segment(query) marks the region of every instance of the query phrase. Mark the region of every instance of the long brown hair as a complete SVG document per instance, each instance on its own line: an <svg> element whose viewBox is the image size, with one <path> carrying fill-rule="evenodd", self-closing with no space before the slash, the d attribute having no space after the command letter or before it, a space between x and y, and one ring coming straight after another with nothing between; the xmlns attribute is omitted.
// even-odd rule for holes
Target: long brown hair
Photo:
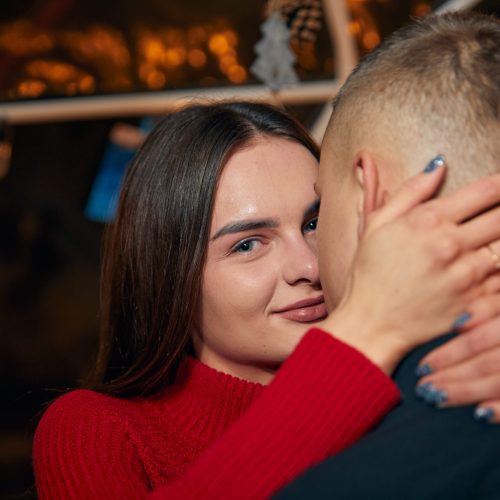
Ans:
<svg viewBox="0 0 500 500"><path fill-rule="evenodd" d="M106 231L101 279L101 326L99 352L91 388L122 397L155 394L171 383L179 364L190 349L190 338L198 303L215 193L222 169L233 152L259 135L277 136L302 144L318 159L319 149L302 126L294 119L277 109L267 105L240 102L190 106L167 116L155 127L134 159L124 179L116 220Z"/></svg>

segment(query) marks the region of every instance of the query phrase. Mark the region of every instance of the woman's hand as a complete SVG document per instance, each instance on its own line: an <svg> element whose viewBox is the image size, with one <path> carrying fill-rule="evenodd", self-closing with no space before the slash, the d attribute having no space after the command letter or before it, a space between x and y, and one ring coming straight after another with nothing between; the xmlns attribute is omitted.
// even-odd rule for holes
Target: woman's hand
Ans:
<svg viewBox="0 0 500 500"><path fill-rule="evenodd" d="M500 274L496 274L489 284L493 289L497 286L496 293L492 292L489 303L497 315L491 320L480 323L481 314L484 314L484 310L479 309L477 317L466 324L458 336L433 351L423 358L417 370L417 375L422 377L417 386L417 393L431 404L436 404L440 407L460 406L479 403L474 414L477 419L500 424Z"/></svg>
<svg viewBox="0 0 500 500"><path fill-rule="evenodd" d="M464 313L472 314L475 306L485 300L485 283L496 267L491 252L483 247L491 243L500 249L500 207L485 211L500 202L500 175L481 180L450 195L422 203L433 195L444 178L444 166L431 173L422 173L410 179L385 205L370 216L359 246L352 268L346 292L339 306L325 321L324 328L364 353L389 374L403 356L415 347L453 329L456 319L464 320Z"/></svg>

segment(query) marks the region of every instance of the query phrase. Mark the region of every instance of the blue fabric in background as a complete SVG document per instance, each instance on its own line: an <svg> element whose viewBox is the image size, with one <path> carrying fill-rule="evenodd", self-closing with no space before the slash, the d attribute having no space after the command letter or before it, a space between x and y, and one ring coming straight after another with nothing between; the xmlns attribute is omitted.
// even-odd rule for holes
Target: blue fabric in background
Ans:
<svg viewBox="0 0 500 500"><path fill-rule="evenodd" d="M85 210L86 217L92 220L103 223L111 222L115 217L120 190L123 178L127 167L134 155L136 151L135 149L126 149L110 142L107 147L103 156L99 170L95 178L87 203Z"/></svg>
<svg viewBox="0 0 500 500"><path fill-rule="evenodd" d="M110 141L106 148L90 192L85 209L85 216L91 220L102 223L108 223L114 220L116 213L119 196L123 179L128 166L136 153L136 149L126 148ZM146 133L150 131L154 124L152 118L144 118L139 125L139 129Z"/></svg>

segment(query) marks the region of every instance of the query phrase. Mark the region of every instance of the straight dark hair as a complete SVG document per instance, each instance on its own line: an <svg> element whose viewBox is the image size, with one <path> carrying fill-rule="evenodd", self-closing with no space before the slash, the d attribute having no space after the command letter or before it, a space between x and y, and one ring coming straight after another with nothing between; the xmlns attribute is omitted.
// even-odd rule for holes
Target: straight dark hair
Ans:
<svg viewBox="0 0 500 500"><path fill-rule="evenodd" d="M284 138L304 145L318 160L319 149L302 125L283 112L269 105L240 102L189 106L162 119L152 131L130 166L124 180L115 222L107 228L104 240L104 251L101 276L101 316L99 353L90 388L120 397L144 396L156 394L173 382L179 364L191 349L190 337L197 309L216 190L221 173L231 154L260 136L270 136Z"/></svg>

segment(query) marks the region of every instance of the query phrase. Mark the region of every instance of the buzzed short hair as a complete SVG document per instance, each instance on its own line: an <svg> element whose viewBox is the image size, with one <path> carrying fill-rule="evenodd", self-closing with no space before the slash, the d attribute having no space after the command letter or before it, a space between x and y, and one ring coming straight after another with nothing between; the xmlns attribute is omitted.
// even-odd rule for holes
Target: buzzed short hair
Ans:
<svg viewBox="0 0 500 500"><path fill-rule="evenodd" d="M477 163L481 157L483 165L455 175L457 185L478 176L494 173L500 167L500 22L497 18L469 12L456 12L442 15L433 15L413 22L398 30L362 60L347 80L333 103L333 114L328 128L344 136L342 140L348 140L357 134L375 134L379 128L388 129L389 140L400 141L402 147L425 149L427 154L445 153L449 159L461 164Z"/></svg>

